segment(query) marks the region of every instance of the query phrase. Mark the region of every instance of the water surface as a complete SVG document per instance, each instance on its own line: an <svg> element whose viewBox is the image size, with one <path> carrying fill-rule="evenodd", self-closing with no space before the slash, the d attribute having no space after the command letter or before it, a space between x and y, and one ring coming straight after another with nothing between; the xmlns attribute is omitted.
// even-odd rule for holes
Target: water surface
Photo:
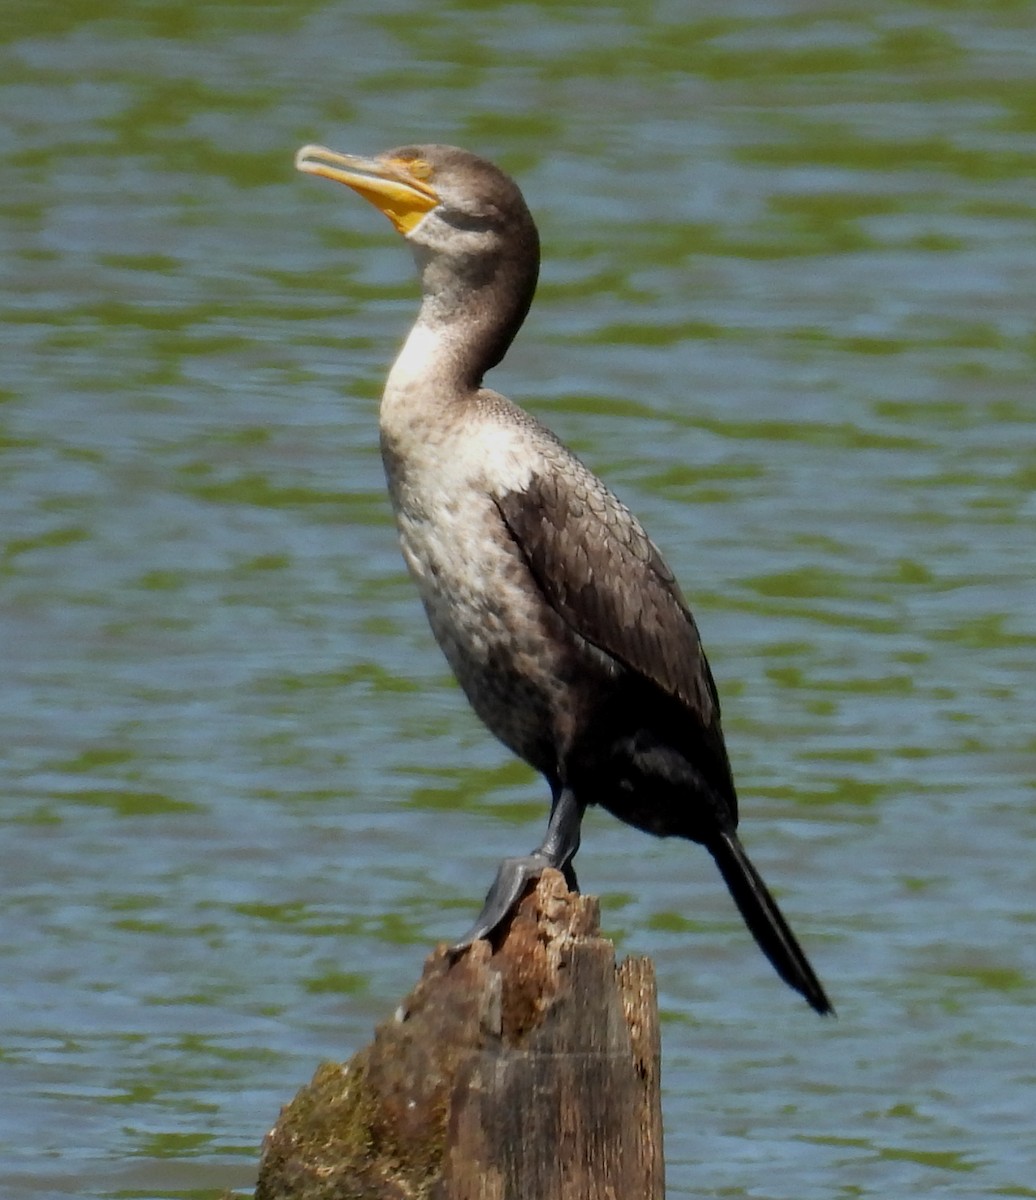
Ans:
<svg viewBox="0 0 1036 1200"><path fill-rule="evenodd" d="M699 848L647 840L598 813L588 818L579 871L622 949L655 957L664 1016L664 1098L670 1197L1033 1196L1033 942L1036 589L1033 584L1036 22L1027 3L725 4L516 5L116 3L9 5L0 39L0 278L7 321L0 370L0 822L0 1089L0 1176L7 1197L196 1197L251 1184L261 1134L321 1059L348 1057L415 980L428 947L466 927L501 856L536 844L545 820L544 787L479 729L434 648L394 544L377 451L375 400L416 301L408 255L388 225L354 195L292 172L293 149L309 140L363 153L419 139L467 144L517 173L540 223L546 255L539 298L521 339L492 382L546 419L643 517L691 596L720 685L749 847L801 935L839 1010L838 1022L820 1022L772 976Z"/></svg>

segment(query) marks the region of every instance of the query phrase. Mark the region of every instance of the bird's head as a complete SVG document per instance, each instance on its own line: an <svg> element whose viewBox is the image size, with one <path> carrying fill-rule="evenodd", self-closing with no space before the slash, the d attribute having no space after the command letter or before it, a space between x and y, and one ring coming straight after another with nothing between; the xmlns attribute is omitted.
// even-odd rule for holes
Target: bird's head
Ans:
<svg viewBox="0 0 1036 1200"><path fill-rule="evenodd" d="M462 326L471 349L469 371L475 379L501 359L527 312L535 290L539 265L539 240L536 227L517 184L497 166L463 149L439 144L400 147L369 158L343 154L310 144L299 150L294 161L298 170L346 184L384 213L412 247L421 278L425 299L423 317L437 326Z"/></svg>
<svg viewBox="0 0 1036 1200"><path fill-rule="evenodd" d="M400 147L371 157L342 154L317 145L305 145L295 156L296 169L346 184L385 214L401 234L416 247L451 255L502 252L517 235L525 234L533 222L520 191L512 179L489 161L457 147L435 144Z"/></svg>

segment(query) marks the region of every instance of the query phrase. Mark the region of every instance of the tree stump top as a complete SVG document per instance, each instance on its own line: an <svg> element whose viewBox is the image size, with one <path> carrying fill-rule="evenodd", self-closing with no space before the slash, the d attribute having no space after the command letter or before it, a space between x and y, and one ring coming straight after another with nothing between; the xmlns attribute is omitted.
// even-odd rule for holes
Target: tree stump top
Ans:
<svg viewBox="0 0 1036 1200"><path fill-rule="evenodd" d="M660 1200L663 1195L658 1030L653 972L648 959L627 960L616 968L613 944L600 937L597 899L569 893L560 872L548 870L523 899L498 948L480 940L454 962L443 944L427 958L420 981L392 1017L377 1028L373 1042L345 1064L325 1064L288 1105L264 1143L256 1200L627 1200Z"/></svg>

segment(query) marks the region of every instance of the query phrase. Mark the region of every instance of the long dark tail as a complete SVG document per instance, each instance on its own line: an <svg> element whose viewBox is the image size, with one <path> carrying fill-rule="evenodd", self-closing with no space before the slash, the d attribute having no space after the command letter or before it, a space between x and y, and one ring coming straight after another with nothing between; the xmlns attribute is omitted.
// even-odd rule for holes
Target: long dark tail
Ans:
<svg viewBox="0 0 1036 1200"><path fill-rule="evenodd" d="M834 1014L834 1010L804 953L782 915L775 901L734 833L723 833L707 845L741 914L757 943L782 979L805 998L818 1014Z"/></svg>

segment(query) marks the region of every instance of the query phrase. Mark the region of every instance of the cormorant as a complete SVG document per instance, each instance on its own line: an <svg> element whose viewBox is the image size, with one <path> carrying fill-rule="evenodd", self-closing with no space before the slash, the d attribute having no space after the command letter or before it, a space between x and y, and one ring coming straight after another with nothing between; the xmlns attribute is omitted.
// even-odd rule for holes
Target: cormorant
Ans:
<svg viewBox="0 0 1036 1200"><path fill-rule="evenodd" d="M344 183L378 207L412 246L424 293L418 317L389 373L380 408L381 449L404 556L419 591L433 632L477 715L504 744L545 776L553 797L546 837L531 855L503 860L478 920L454 952L494 933L507 919L528 882L549 866L561 869L571 889L577 888L573 865L585 806L598 803L629 825L658 836L680 836L702 844L711 853L752 935L781 977L820 1014L834 1012L818 978L737 837L737 797L721 727L717 689L691 613L672 573L636 518L548 429L505 397L483 386L484 373L500 362L529 310L539 270L539 234L517 185L493 164L459 148L435 144L401 147L367 159L308 144L295 157L298 170Z"/></svg>

